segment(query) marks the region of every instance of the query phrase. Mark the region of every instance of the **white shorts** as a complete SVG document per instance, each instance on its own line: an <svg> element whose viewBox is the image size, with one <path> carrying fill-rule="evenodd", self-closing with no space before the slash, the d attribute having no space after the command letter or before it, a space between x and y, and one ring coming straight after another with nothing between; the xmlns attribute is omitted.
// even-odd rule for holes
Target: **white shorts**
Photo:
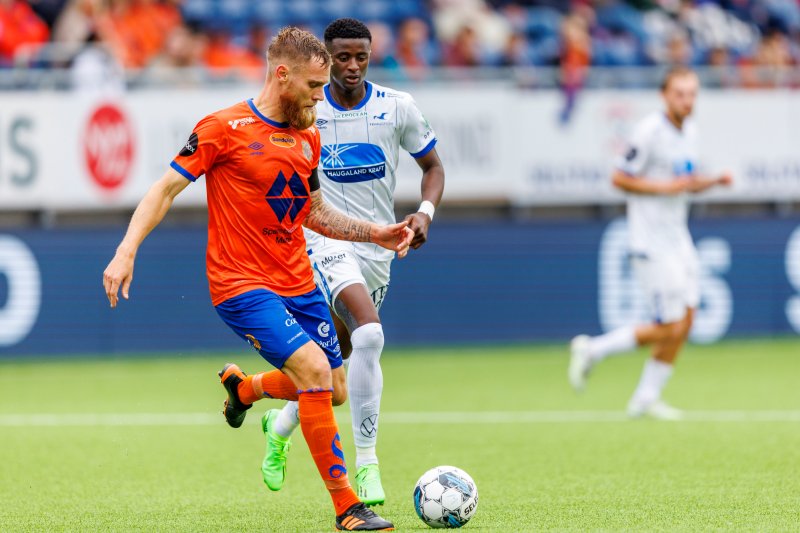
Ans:
<svg viewBox="0 0 800 533"><path fill-rule="evenodd" d="M699 261L696 251L693 247L678 253L665 253L644 255L640 254L632 254L633 270L638 280L652 318L657 323L671 323L681 321L685 317L687 308L696 308L700 301L699 278Z"/></svg>
<svg viewBox="0 0 800 533"><path fill-rule="evenodd" d="M327 300L329 306L333 309L333 304L341 291L352 284L359 283L363 284L370 295L377 310L381 307L389 287L391 260L387 261L368 260L358 255L350 242L326 239L326 245L320 248L315 247L309 250L309 257L314 271L315 281Z"/></svg>

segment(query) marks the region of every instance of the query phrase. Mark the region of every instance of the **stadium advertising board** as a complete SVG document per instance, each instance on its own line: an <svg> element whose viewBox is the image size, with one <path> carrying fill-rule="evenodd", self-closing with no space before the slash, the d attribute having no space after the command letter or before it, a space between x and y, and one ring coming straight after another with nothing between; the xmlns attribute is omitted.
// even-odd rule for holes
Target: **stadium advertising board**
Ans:
<svg viewBox="0 0 800 533"><path fill-rule="evenodd" d="M563 119L563 95L554 91L531 91L484 86L458 87L412 88L415 99L437 132L439 150L447 170L447 201L506 201L521 205L620 203L624 197L610 186L608 177L615 156L625 150L625 138L637 120L661 105L654 91L583 92L568 119ZM243 87L233 94L231 90L141 90L116 98L64 93L40 93L34 101L28 93L5 93L0 106L0 207L27 209L90 209L134 206L185 142L195 123L205 114L256 93L257 87ZM704 201L786 201L800 198L800 95L782 91L708 91L703 92L696 108L701 135L701 167L712 173L731 170L737 183L729 190L716 190L702 197ZM406 154L401 159L397 189L398 199L416 201L419 196L419 169ZM204 205L204 186L191 186L176 200L178 205Z"/></svg>
<svg viewBox="0 0 800 533"><path fill-rule="evenodd" d="M644 309L628 261L624 220L602 224L592 221L534 223L491 222L435 223L427 245L393 266L392 283L381 313L388 343L399 346L413 344L471 344L566 340L578 333L598 333L641 318ZM205 227L157 229L141 247L130 298L111 313L101 283L102 273L125 228L97 229L20 230L0 232L0 357L26 354L51 355L66 353L122 353L171 350L247 349L216 315L210 303L205 272ZM718 219L697 220L691 227L700 254L702 299L691 338L696 342L712 342L727 336L800 334L800 219Z"/></svg>

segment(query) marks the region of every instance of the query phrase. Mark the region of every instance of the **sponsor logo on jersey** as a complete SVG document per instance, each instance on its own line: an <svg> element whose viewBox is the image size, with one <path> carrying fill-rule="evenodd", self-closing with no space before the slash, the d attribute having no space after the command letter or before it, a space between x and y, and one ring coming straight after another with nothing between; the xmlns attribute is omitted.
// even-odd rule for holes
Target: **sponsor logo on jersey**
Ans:
<svg viewBox="0 0 800 533"><path fill-rule="evenodd" d="M228 123L232 129L236 130L238 126L243 125L251 124L256 122L255 117L250 116L239 119L231 120Z"/></svg>
<svg viewBox="0 0 800 533"><path fill-rule="evenodd" d="M276 216L279 222L283 224L287 218L292 225L309 199L309 194L302 180L295 171L287 181L282 171L280 171L269 190L265 196L265 200L272 209Z"/></svg>
<svg viewBox="0 0 800 533"><path fill-rule="evenodd" d="M257 141L256 141L247 146L252 150L254 151L249 154L249 155L253 156L254 155L262 155L265 153L261 151L260 151L264 146L265 145Z"/></svg>
<svg viewBox="0 0 800 533"><path fill-rule="evenodd" d="M325 338L329 337L330 331L330 326L331 325L324 321L318 325L317 332L319 336Z"/></svg>
<svg viewBox="0 0 800 533"><path fill-rule="evenodd" d="M198 146L198 137L196 133L192 133L191 135L179 153L179 155L184 156L189 156L194 154Z"/></svg>
<svg viewBox="0 0 800 533"><path fill-rule="evenodd" d="M382 120L387 120L391 117L390 116L387 112L383 112L379 115L375 115L372 117L373 119Z"/></svg>
<svg viewBox="0 0 800 533"><path fill-rule="evenodd" d="M290 148L295 146L296 142L295 138L289 134L285 133L274 133L270 135L269 140L273 145L286 148Z"/></svg>
<svg viewBox="0 0 800 533"><path fill-rule="evenodd" d="M681 160L673 162L673 172L675 176L683 176L692 175L694 172L694 166L692 160Z"/></svg>
<svg viewBox="0 0 800 533"><path fill-rule="evenodd" d="M360 110L353 110L340 112L338 111L334 111L334 120L347 120L362 119L368 117L368 112L364 109Z"/></svg>
<svg viewBox="0 0 800 533"><path fill-rule="evenodd" d="M337 183L350 183L370 181L384 178L386 174L386 158L382 149L376 145L365 143L340 144L324 145L322 149L321 165L327 178Z"/></svg>

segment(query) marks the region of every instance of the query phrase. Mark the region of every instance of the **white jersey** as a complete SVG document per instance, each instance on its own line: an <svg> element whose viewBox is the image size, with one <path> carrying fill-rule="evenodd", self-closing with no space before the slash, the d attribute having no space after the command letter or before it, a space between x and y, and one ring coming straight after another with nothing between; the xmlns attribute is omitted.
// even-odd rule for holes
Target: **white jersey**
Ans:
<svg viewBox="0 0 800 533"><path fill-rule="evenodd" d="M325 201L352 217L384 225L395 222L394 207L394 194L400 146L416 158L426 155L436 144L435 134L409 94L365 81L366 89L365 97L353 109L347 110L338 105L331 97L329 84L324 87L325 100L317 104L317 127L321 135L322 146L319 169L320 184ZM366 259L384 261L393 259L394 253L371 243L354 243L356 253ZM325 247L327 238L304 228L309 250Z"/></svg>
<svg viewBox="0 0 800 533"><path fill-rule="evenodd" d="M656 112L642 119L634 129L627 152L617 165L619 169L629 175L655 181L669 181L681 176L688 177L697 171L697 131L693 120L687 118L680 131L671 123L663 112ZM628 193L627 198L627 215L631 250L634 254L655 255L662 253L681 253L693 250L693 244L688 228L689 198L687 193L668 196Z"/></svg>

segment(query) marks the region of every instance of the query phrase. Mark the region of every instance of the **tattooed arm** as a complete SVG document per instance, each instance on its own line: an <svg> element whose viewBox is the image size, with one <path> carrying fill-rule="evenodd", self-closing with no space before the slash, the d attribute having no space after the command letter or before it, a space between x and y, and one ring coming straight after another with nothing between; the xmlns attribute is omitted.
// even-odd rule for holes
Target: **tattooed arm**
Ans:
<svg viewBox="0 0 800 533"><path fill-rule="evenodd" d="M400 259L407 254L414 232L407 228L409 222L405 221L399 223L383 226L349 217L324 201L319 185L316 168L309 179L311 204L310 211L304 222L306 227L328 238L357 242L372 242L384 248L397 252Z"/></svg>
<svg viewBox="0 0 800 533"><path fill-rule="evenodd" d="M375 242L371 235L378 229L377 224L352 218L341 212L323 200L321 190L317 190L310 193L311 201L311 209L304 223L306 227L322 235L333 239L357 242Z"/></svg>

